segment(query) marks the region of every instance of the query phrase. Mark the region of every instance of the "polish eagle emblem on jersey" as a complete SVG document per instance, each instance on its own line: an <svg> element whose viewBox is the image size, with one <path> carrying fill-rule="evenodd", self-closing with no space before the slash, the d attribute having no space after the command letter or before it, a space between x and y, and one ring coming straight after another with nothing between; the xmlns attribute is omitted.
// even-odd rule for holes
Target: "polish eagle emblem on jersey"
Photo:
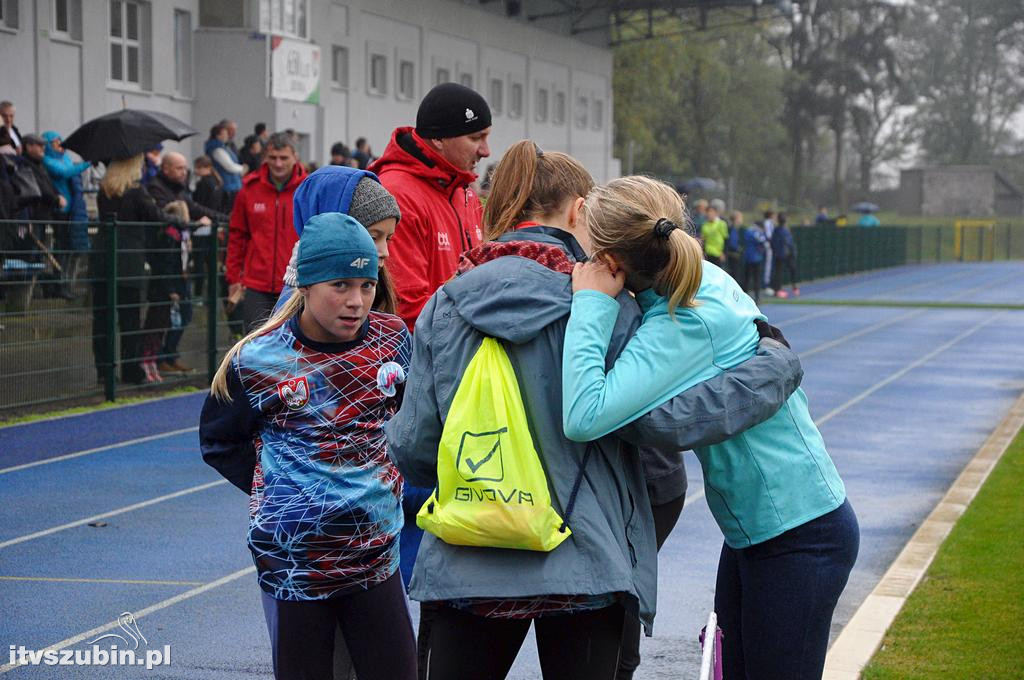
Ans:
<svg viewBox="0 0 1024 680"><path fill-rule="evenodd" d="M289 409L299 409L305 406L309 400L309 388L306 376L301 376L303 377L288 379L277 384L277 391L279 396Z"/></svg>
<svg viewBox="0 0 1024 680"><path fill-rule="evenodd" d="M406 375L405 371L401 365L395 362L388 362L380 366L377 375L377 386L385 396L392 397L396 395L396 385L402 383L406 380Z"/></svg>

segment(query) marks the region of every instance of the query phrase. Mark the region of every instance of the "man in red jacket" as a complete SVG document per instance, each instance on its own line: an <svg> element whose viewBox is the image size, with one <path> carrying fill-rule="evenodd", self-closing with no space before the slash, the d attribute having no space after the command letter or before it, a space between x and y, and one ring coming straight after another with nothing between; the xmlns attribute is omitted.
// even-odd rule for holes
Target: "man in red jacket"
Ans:
<svg viewBox="0 0 1024 680"><path fill-rule="evenodd" d="M228 301L237 301L241 295L241 312L247 333L269 316L282 289L284 272L298 237L293 224L293 194L307 174L298 158L292 137L285 133L275 133L268 139L263 166L243 178L243 186L236 196L230 220L226 264L226 278L229 286Z"/></svg>
<svg viewBox="0 0 1024 680"><path fill-rule="evenodd" d="M491 112L485 100L475 91L455 83L444 83L435 87L425 96L418 110L415 127L397 128L382 156L369 167L398 202L403 217L389 247L390 256L387 266L394 280L399 313L411 331L418 315L430 296L455 273L460 255L483 240L481 203L470 185L477 177L473 171L479 160L490 155L488 140L491 124Z"/></svg>

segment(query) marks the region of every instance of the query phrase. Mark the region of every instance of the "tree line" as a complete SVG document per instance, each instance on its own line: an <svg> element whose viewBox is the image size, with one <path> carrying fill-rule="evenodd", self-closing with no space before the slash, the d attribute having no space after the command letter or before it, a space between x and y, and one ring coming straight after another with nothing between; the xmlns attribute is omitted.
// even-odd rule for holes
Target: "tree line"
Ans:
<svg viewBox="0 0 1024 680"><path fill-rule="evenodd" d="M625 171L643 172L673 180L702 175L724 181L738 202L776 201L796 209L822 201L845 209L851 200L862 200L878 187L878 170L882 164L997 164L1010 176L1024 180L1024 2L1017 0L918 0L912 3L875 0L804 0L788 16L775 12L741 23L730 14L711 15L704 30L679 31L680 16L664 16L644 29L618 31L624 37L614 49L615 145Z"/></svg>

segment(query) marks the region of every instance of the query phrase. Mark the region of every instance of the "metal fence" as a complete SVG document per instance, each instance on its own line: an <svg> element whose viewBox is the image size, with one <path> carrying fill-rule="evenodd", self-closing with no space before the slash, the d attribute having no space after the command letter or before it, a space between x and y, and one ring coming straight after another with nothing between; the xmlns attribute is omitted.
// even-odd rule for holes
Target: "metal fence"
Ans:
<svg viewBox="0 0 1024 680"><path fill-rule="evenodd" d="M1014 223L991 220L976 220L936 226L931 225L869 228L820 226L796 227L793 232L797 247L797 263L801 279L811 280L900 265L958 261L989 261L1013 259L1024 259L1024 227Z"/></svg>
<svg viewBox="0 0 1024 680"><path fill-rule="evenodd" d="M118 222L43 222L1 221L3 269L0 284L3 306L0 315L0 412L54 402L79 401L100 397L111 400L177 385L208 384L219 358L241 329L239 322L229 321L222 302L226 225L197 226L186 234L162 224Z"/></svg>
<svg viewBox="0 0 1024 680"><path fill-rule="evenodd" d="M111 400L173 385L208 385L222 354L241 333L241 322L230 320L225 312L223 269L227 229L224 224L194 230L184 246L166 224L111 222L88 223L1 221L3 267L0 288L4 306L0 316L0 413L55 402L77 402L99 398ZM911 263L1013 259L1024 258L1024 226L987 221L938 226L861 228L795 227L800 278L808 280ZM146 364L155 365L162 380L147 378ZM165 370L175 358L192 371Z"/></svg>

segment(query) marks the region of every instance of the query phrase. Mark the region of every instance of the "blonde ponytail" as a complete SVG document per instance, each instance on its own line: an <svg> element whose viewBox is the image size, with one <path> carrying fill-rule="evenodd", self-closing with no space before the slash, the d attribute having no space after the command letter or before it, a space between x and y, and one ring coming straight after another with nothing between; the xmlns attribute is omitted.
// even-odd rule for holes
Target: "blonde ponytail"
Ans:
<svg viewBox="0 0 1024 680"><path fill-rule="evenodd" d="M673 316L678 307L696 306L695 297L702 278L703 252L699 242L684 229L687 219L682 199L674 189L665 183L644 176L628 176L610 182L591 191L586 200L584 212L596 256L607 254L616 257L629 273L652 281L656 292L668 298L669 313ZM671 222L666 228L656 228L662 219Z"/></svg>
<svg viewBox="0 0 1024 680"><path fill-rule="evenodd" d="M211 384L211 394L227 404L232 401L228 387L228 373L231 369L232 362L245 344L281 326L302 309L303 305L303 297L299 290L295 289L283 306L276 310L264 324L241 339L229 350L221 362Z"/></svg>

